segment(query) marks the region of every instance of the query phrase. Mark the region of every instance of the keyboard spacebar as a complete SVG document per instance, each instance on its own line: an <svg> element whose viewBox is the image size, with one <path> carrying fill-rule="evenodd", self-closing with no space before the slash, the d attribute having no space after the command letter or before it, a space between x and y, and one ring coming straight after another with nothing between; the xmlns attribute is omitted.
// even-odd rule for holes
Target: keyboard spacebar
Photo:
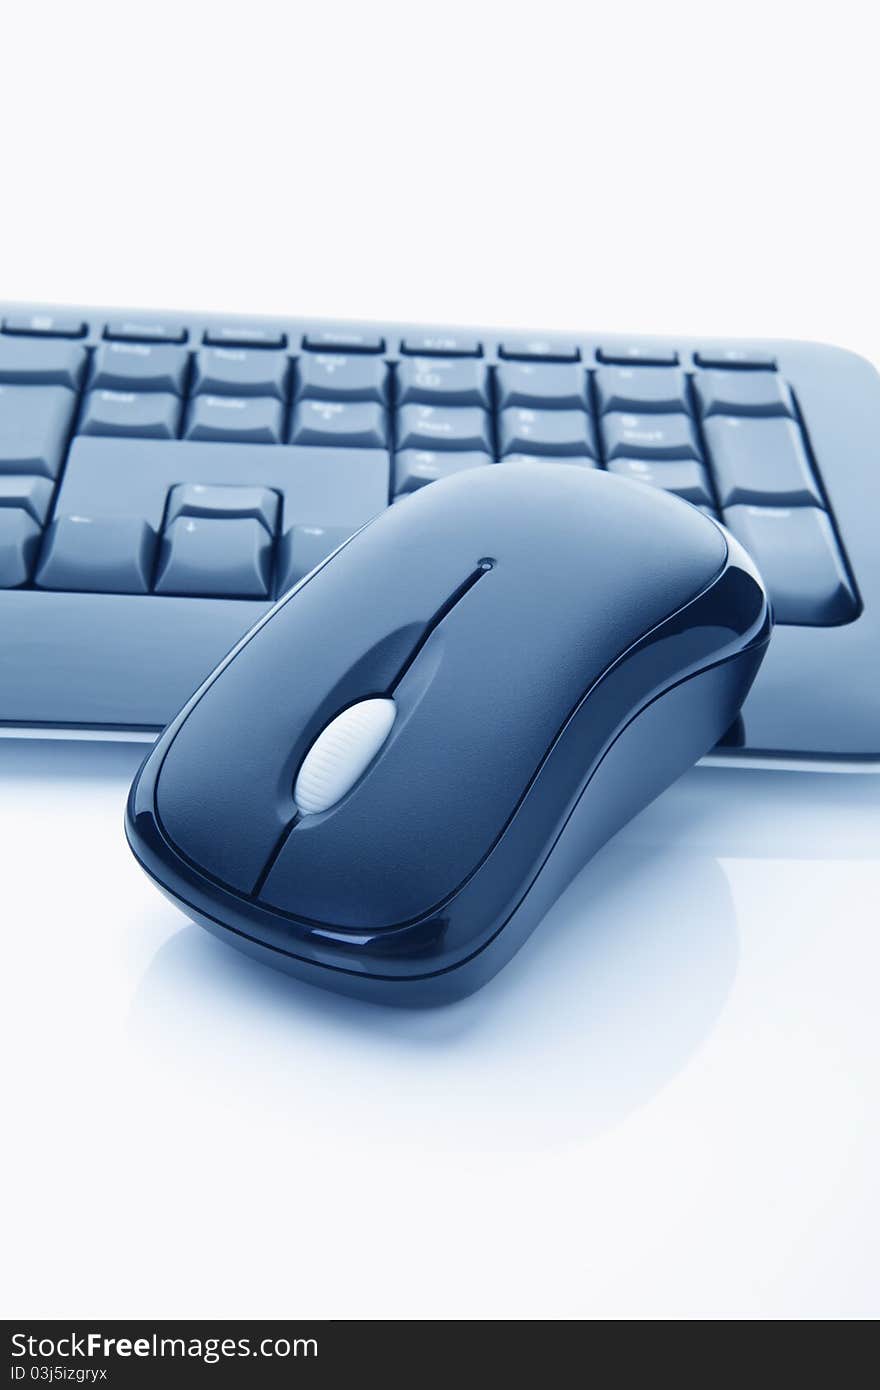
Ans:
<svg viewBox="0 0 880 1390"><path fill-rule="evenodd" d="M81 593L49 593L21 590L0 592L0 625L7 650L28 655L0 662L0 702L6 723L66 727L101 727L161 729L235 643L268 610L270 603L224 599L200 599Z"/></svg>

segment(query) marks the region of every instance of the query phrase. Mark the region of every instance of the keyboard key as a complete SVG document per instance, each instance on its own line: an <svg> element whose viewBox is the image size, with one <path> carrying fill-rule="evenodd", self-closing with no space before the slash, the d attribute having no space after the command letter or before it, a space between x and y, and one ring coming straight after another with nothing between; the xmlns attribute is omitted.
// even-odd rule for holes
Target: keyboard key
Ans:
<svg viewBox="0 0 880 1390"><path fill-rule="evenodd" d="M712 368L775 369L777 364L773 355L765 351L754 351L740 347L721 347L700 350L695 353L695 360L698 366Z"/></svg>
<svg viewBox="0 0 880 1390"><path fill-rule="evenodd" d="M327 329L307 333L303 339L303 347L307 350L324 351L382 353L385 348L385 339L372 333L353 331L349 333L343 330Z"/></svg>
<svg viewBox="0 0 880 1390"><path fill-rule="evenodd" d="M787 384L776 372L762 371L707 371L696 374L694 381L695 389L703 417L715 415L738 415L764 417L794 415L791 393Z"/></svg>
<svg viewBox="0 0 880 1390"><path fill-rule="evenodd" d="M45 337L78 338L84 336L87 331L87 325L76 317L70 316L59 316L43 313L37 313L30 315L14 315L6 317L3 322L3 332L10 334Z"/></svg>
<svg viewBox="0 0 880 1390"><path fill-rule="evenodd" d="M539 408L589 409L588 377L584 368L576 363L504 362L496 369L496 379L499 409L515 406Z"/></svg>
<svg viewBox="0 0 880 1390"><path fill-rule="evenodd" d="M475 407L453 407L443 408L431 405L404 405L397 412L397 441L399 450L414 449L424 451L447 450L459 450L492 454L491 418L486 411Z"/></svg>
<svg viewBox="0 0 880 1390"><path fill-rule="evenodd" d="M272 542L263 524L252 518L228 519L180 517L166 527L161 541L155 593L167 595L216 596L252 598L267 598L272 546Z"/></svg>
<svg viewBox="0 0 880 1390"><path fill-rule="evenodd" d="M35 476L19 475L0 476L0 511L5 508L18 508L24 510L37 524L42 524L46 518L53 492L53 484L49 479Z"/></svg>
<svg viewBox="0 0 880 1390"><path fill-rule="evenodd" d="M177 344L184 343L187 338L187 330L182 327L176 327L148 321L116 321L106 324L103 337L108 340L138 342L173 343Z"/></svg>
<svg viewBox="0 0 880 1390"><path fill-rule="evenodd" d="M55 590L122 593L148 593L156 539L154 531L139 517L122 515L89 517L78 515L65 515L57 518L49 526L35 582L39 587Z"/></svg>
<svg viewBox="0 0 880 1390"><path fill-rule="evenodd" d="M57 476L74 416L76 398L73 392L63 387L0 386L0 474L36 474L50 479Z"/></svg>
<svg viewBox="0 0 880 1390"><path fill-rule="evenodd" d="M575 463L582 468L599 468L598 460L574 453L507 453L501 463Z"/></svg>
<svg viewBox="0 0 880 1390"><path fill-rule="evenodd" d="M396 454L394 464L394 494L399 495L415 491L427 484L462 470L495 463L490 454L481 452L445 452L405 449Z"/></svg>
<svg viewBox="0 0 880 1390"><path fill-rule="evenodd" d="M196 355L192 390L194 394L273 397L284 400L290 363L285 353L225 347L201 349Z"/></svg>
<svg viewBox="0 0 880 1390"><path fill-rule="evenodd" d="M77 391L83 378L87 357L85 349L69 343L31 340L0 339L0 382L11 384L32 384L65 386Z"/></svg>
<svg viewBox="0 0 880 1390"><path fill-rule="evenodd" d="M444 405L491 407L489 373L486 364L478 359L413 358L399 362L397 370L397 400L400 405L415 402Z"/></svg>
<svg viewBox="0 0 880 1390"><path fill-rule="evenodd" d="M714 507L714 500L707 472L701 464L693 460L661 459L649 462L638 458L616 458L608 462L608 472L672 492L695 504Z"/></svg>
<svg viewBox="0 0 880 1390"><path fill-rule="evenodd" d="M174 486L169 493L166 517L166 527L180 516L212 517L219 519L249 518L259 521L271 536L275 535L279 506L279 493L264 487L229 485L208 485L195 483Z"/></svg>
<svg viewBox="0 0 880 1390"><path fill-rule="evenodd" d="M604 413L615 412L690 413L687 379L683 371L674 367L608 366L599 368L595 375L596 388L600 411Z"/></svg>
<svg viewBox="0 0 880 1390"><path fill-rule="evenodd" d="M290 443L300 445L332 445L366 447L384 447L386 443L386 412L383 406L370 402L355 402L347 403L305 400L295 405L292 417Z"/></svg>
<svg viewBox="0 0 880 1390"><path fill-rule="evenodd" d="M280 595L295 585L349 538L353 530L348 527L327 527L296 525L286 531L279 545L276 591Z"/></svg>
<svg viewBox="0 0 880 1390"><path fill-rule="evenodd" d="M672 415L612 413L601 418L607 459L624 458L640 458L649 459L668 458L701 459L701 451L692 420L685 414Z"/></svg>
<svg viewBox="0 0 880 1390"><path fill-rule="evenodd" d="M401 354L419 356L478 357L482 355L482 345L476 337L464 334L430 334L411 335L403 339L401 346Z"/></svg>
<svg viewBox="0 0 880 1390"><path fill-rule="evenodd" d="M40 526L24 508L0 506L0 589L15 588L27 582L35 559L40 537Z"/></svg>
<svg viewBox="0 0 880 1390"><path fill-rule="evenodd" d="M156 391L179 395L183 393L188 360L186 351L174 346L128 342L102 342L94 353L90 384L93 389L106 389L124 392Z"/></svg>
<svg viewBox="0 0 880 1390"><path fill-rule="evenodd" d="M261 326L222 325L208 328L204 334L204 341L206 345L237 347L250 347L266 349L283 349L287 344L287 335L277 329Z"/></svg>
<svg viewBox="0 0 880 1390"><path fill-rule="evenodd" d="M592 422L585 412L578 410L537 410L514 407L501 411L499 417L499 448L502 456L516 454L574 456L589 457L596 453Z"/></svg>
<svg viewBox="0 0 880 1390"><path fill-rule="evenodd" d="M580 357L580 350L574 342L519 338L506 340L500 344L499 352L500 358L514 360L533 360L549 362L576 362Z"/></svg>
<svg viewBox="0 0 880 1390"><path fill-rule="evenodd" d="M679 358L677 350L656 345L645 345L633 343L610 347L599 347L597 354L600 363L615 365L638 364L648 366L674 366L678 364Z"/></svg>
<svg viewBox="0 0 880 1390"><path fill-rule="evenodd" d="M165 439L172 439L176 437L181 405L179 398L172 394L157 392L136 393L105 390L88 392L78 433L89 435L108 435Z"/></svg>
<svg viewBox="0 0 880 1390"><path fill-rule="evenodd" d="M306 353L296 362L294 399L334 400L341 401L373 401L384 405L388 403L389 391L389 369L382 359L364 355L356 356L337 354Z"/></svg>
<svg viewBox="0 0 880 1390"><path fill-rule="evenodd" d="M280 443L283 422L283 405L278 399L258 397L248 398L200 395L191 400L184 437L189 440L216 441L268 444Z"/></svg>
<svg viewBox="0 0 880 1390"><path fill-rule="evenodd" d="M721 506L728 507L741 503L767 504L774 506L821 505L820 493L807 456L800 430L796 422L786 419L756 420L725 416L713 416L705 422L704 430Z"/></svg>
<svg viewBox="0 0 880 1390"><path fill-rule="evenodd" d="M831 625L844 623L857 617L858 607L829 518L825 512L814 507L779 508L738 505L723 511L723 520L751 554L768 588L776 622L782 624Z"/></svg>

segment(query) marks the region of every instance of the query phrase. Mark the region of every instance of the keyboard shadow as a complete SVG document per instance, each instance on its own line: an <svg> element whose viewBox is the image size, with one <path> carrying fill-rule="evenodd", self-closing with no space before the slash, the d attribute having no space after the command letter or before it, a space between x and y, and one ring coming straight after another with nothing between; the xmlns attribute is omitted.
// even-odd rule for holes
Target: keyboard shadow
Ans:
<svg viewBox="0 0 880 1390"><path fill-rule="evenodd" d="M685 845L695 851L712 853L721 859L850 860L877 860L880 850L880 773L774 771L699 766L691 770L620 833L619 839L644 845L666 846Z"/></svg>
<svg viewBox="0 0 880 1390"><path fill-rule="evenodd" d="M86 783L118 781L121 786L131 782L152 745L142 742L59 739L23 738L0 737L0 777L4 782L16 779L54 781L80 780Z"/></svg>

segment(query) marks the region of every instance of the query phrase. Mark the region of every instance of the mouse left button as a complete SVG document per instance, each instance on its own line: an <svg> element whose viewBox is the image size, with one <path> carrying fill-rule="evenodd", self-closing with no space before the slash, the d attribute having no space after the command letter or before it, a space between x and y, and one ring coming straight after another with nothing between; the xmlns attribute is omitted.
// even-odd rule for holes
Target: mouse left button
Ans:
<svg viewBox="0 0 880 1390"><path fill-rule="evenodd" d="M250 895L298 809L293 795L298 770L326 727L349 707L388 693L431 621L473 569L477 541L462 524L458 508L440 528L432 509L411 500L408 507L390 509L345 546L251 632L232 657L210 679L157 747L156 814L166 841L196 869L238 893Z"/></svg>

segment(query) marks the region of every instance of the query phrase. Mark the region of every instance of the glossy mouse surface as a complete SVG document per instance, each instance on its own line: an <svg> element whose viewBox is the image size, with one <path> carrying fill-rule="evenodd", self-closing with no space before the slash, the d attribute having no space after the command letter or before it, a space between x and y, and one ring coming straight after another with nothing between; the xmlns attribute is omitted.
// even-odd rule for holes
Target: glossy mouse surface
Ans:
<svg viewBox="0 0 880 1390"><path fill-rule="evenodd" d="M466 994L489 978L512 955L571 877L612 833L718 741L734 720L757 670L771 630L764 587L745 553L718 524L674 496L576 465L503 464L463 472L420 491L380 515L280 601L218 667L164 732L139 773L129 799L126 833L142 866L191 917L242 948L315 983L393 1003L437 1002Z"/></svg>

